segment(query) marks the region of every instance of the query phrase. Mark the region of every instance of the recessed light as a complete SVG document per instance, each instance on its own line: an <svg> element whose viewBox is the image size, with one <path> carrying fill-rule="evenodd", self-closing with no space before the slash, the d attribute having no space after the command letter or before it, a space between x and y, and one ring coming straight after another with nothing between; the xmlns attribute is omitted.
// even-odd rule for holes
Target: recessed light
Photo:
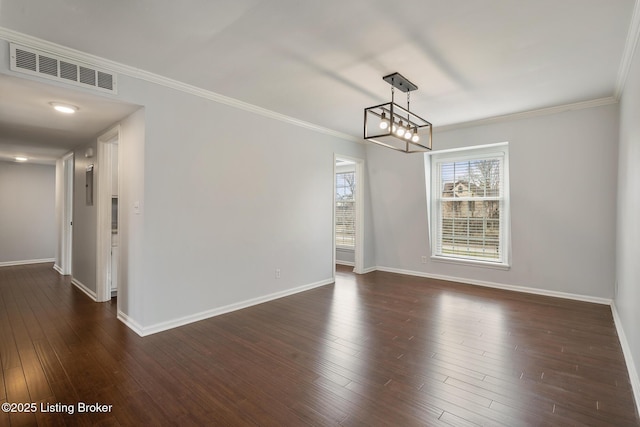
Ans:
<svg viewBox="0 0 640 427"><path fill-rule="evenodd" d="M29 159L26 157L21 156L17 156L14 158L16 162L25 162Z"/></svg>
<svg viewBox="0 0 640 427"><path fill-rule="evenodd" d="M78 111L80 109L76 106L68 104L64 104L55 102L51 102L50 104L56 111L67 114L72 114Z"/></svg>

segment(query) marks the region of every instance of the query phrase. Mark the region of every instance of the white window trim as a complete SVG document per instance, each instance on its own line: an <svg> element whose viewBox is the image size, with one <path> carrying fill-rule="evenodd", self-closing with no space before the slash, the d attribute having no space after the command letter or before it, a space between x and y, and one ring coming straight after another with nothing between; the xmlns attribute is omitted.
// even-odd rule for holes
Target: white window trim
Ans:
<svg viewBox="0 0 640 427"><path fill-rule="evenodd" d="M427 209L429 217L429 239L431 259L438 262L505 270L511 269L511 256L510 217L511 205L510 200L509 157L508 142L460 148L426 153L425 158L425 175L427 182ZM437 221L435 209L435 198L438 191L438 180L434 175L434 162L445 160L449 158L458 160L473 159L495 156L500 155L504 157L503 172L504 179L503 186L503 202L505 206L501 215L500 233L503 250L503 258L501 262L487 261L457 257L448 257L435 254L437 231Z"/></svg>

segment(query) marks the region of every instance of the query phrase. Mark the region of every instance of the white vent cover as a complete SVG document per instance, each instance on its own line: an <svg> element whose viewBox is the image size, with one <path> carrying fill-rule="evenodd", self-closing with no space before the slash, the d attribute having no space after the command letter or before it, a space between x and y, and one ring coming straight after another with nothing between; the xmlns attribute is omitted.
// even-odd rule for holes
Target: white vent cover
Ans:
<svg viewBox="0 0 640 427"><path fill-rule="evenodd" d="M89 87L104 92L113 93L117 93L116 76L114 73L86 64L70 60L60 56L11 43L10 46L10 69L13 71L24 73L75 85L83 87Z"/></svg>

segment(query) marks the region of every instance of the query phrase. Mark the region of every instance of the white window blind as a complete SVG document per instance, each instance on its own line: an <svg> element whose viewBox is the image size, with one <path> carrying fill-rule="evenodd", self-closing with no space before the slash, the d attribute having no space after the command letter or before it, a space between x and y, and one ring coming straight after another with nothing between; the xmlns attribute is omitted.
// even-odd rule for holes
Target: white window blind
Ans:
<svg viewBox="0 0 640 427"><path fill-rule="evenodd" d="M508 265L507 231L508 218L507 169L506 145L497 149L477 149L432 155L432 255L437 258L478 261L503 265Z"/></svg>
<svg viewBox="0 0 640 427"><path fill-rule="evenodd" d="M350 248L355 248L355 193L356 189L355 172L341 172L336 174L336 210L335 214L336 246Z"/></svg>

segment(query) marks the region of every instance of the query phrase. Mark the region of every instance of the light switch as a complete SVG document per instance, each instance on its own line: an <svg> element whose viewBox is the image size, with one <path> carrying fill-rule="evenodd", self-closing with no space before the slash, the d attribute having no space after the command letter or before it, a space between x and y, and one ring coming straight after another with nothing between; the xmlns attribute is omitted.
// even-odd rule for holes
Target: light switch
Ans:
<svg viewBox="0 0 640 427"><path fill-rule="evenodd" d="M140 215L141 212L140 203L139 201L135 201L133 206L134 214L136 215Z"/></svg>

